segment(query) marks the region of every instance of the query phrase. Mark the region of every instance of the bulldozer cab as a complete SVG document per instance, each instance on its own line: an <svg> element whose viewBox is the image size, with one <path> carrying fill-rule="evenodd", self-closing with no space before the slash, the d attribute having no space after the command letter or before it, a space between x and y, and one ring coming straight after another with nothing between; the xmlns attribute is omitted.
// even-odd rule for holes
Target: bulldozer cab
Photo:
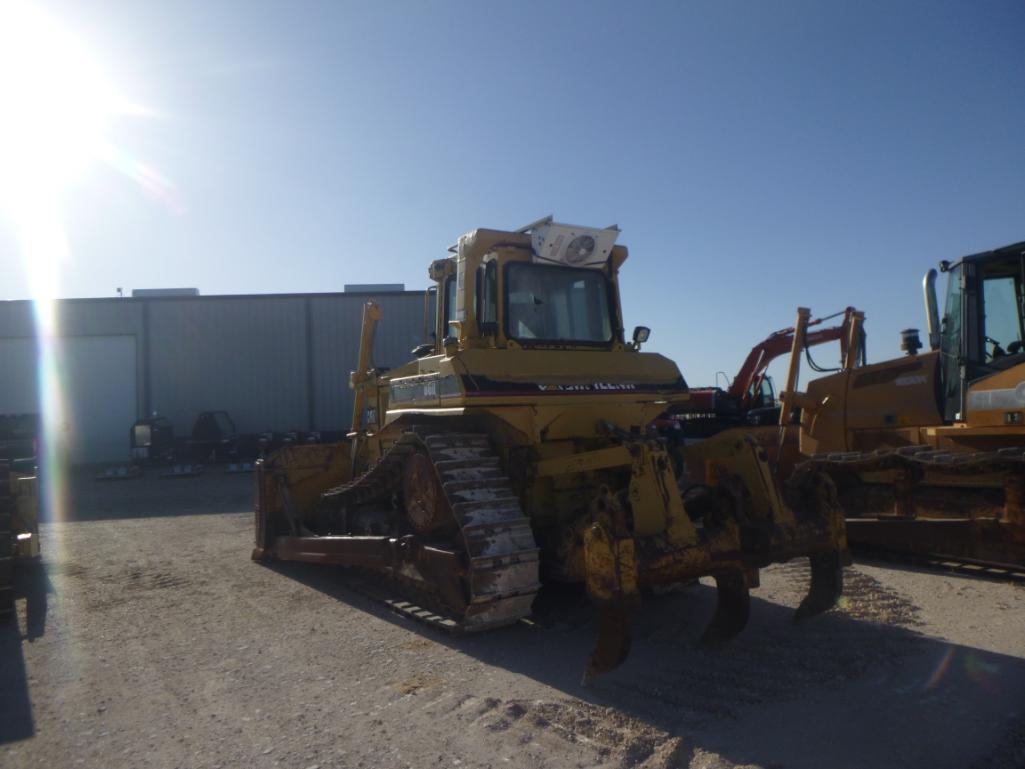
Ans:
<svg viewBox="0 0 1025 769"><path fill-rule="evenodd" d="M549 217L512 233L478 229L463 236L451 250L455 256L433 262L429 276L437 283L439 295L435 351L438 355L451 348L468 349L477 347L522 349L624 349L624 340L616 272L628 255L624 247L615 245L618 228L595 229L555 223Z"/></svg>
<svg viewBox="0 0 1025 769"><path fill-rule="evenodd" d="M992 251L965 257L954 263L941 263L941 269L949 274L947 293L942 320L938 331L945 419L950 422L963 421L972 410L991 405L986 398L971 396L972 384L1025 363L1025 242ZM1025 398L1018 398L1023 402L1008 405L1025 406Z"/></svg>

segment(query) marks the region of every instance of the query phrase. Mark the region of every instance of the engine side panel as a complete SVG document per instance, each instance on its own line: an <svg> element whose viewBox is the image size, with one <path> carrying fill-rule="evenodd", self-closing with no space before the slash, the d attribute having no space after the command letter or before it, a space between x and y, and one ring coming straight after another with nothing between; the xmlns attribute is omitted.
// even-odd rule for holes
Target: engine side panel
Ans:
<svg viewBox="0 0 1025 769"><path fill-rule="evenodd" d="M943 424L942 409L939 402L939 352L925 354L896 359L840 373L809 382L807 393L810 401L817 405L806 409L802 416L801 453L808 455L827 452L860 450L908 445L918 442L919 428Z"/></svg>
<svg viewBox="0 0 1025 769"><path fill-rule="evenodd" d="M973 383L969 386L967 397L967 424L970 428L983 427L991 427L1018 426L1025 440L1025 362Z"/></svg>

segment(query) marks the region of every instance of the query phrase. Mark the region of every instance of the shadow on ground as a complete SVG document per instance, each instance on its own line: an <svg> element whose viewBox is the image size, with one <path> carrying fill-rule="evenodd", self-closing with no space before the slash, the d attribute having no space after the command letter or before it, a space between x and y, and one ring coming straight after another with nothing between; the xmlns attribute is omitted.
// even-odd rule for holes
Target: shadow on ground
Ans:
<svg viewBox="0 0 1025 769"><path fill-rule="evenodd" d="M123 480L96 480L96 476L102 472L103 466L86 466L73 468L68 474L64 497L68 501L63 518L67 522L234 513L253 510L254 473L227 474L225 465L209 465L201 475L177 478L162 478L165 467L148 467L142 477Z"/></svg>
<svg viewBox="0 0 1025 769"><path fill-rule="evenodd" d="M698 584L675 594L650 598L635 617L633 651L623 666L584 689L580 676L595 635L594 615L581 590L545 588L536 601L533 621L474 636L454 637L395 614L354 587L362 577L335 568L295 563L275 563L269 568L330 596L484 662L530 677L565 694L565 701L529 717L550 721L562 716L575 724L608 719L610 710L656 731L651 745L675 740L677 753L658 766L688 766L696 751L713 752L739 764L796 767L893 765L968 766L999 745L1025 710L1025 660L950 643L920 634L915 607L871 577L849 569L844 607L795 626L790 607L753 597L750 624L742 634L720 648L704 649L697 642L715 607L714 588ZM496 692L496 728L531 712L536 703L504 703ZM808 568L801 562L778 567L785 577L806 581ZM1016 743L1003 749L1017 755L1022 747Z"/></svg>
<svg viewBox="0 0 1025 769"><path fill-rule="evenodd" d="M0 744L26 739L34 735L35 727L28 685L28 677L21 644L40 638L45 633L48 605L48 595L53 592L53 587L41 563L19 564L14 574L16 613L0 623ZM18 613L24 617L24 632L19 621Z"/></svg>

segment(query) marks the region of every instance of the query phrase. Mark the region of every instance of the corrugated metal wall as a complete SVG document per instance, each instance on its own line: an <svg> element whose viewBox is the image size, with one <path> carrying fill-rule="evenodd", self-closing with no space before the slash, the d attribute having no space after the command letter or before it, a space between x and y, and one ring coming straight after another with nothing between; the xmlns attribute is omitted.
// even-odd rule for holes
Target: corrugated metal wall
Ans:
<svg viewBox="0 0 1025 769"><path fill-rule="evenodd" d="M312 338L314 423L321 429L349 428L354 396L348 385L349 374L357 365L364 298L357 302L349 301L339 302L331 298L310 298ZM383 315L375 340L373 361L376 366L391 368L409 361L411 351L423 338L424 294L386 295L374 298L382 308Z"/></svg>
<svg viewBox="0 0 1025 769"><path fill-rule="evenodd" d="M75 336L141 334L143 302L126 299L81 300L69 299L57 301L58 333ZM32 301L0 301L0 337L6 338L34 336L35 332Z"/></svg>
<svg viewBox="0 0 1025 769"><path fill-rule="evenodd" d="M150 368L149 409L169 418L177 428L190 424L197 411L227 409L241 431L307 429L307 363L306 327L303 301L295 299L227 298L216 300L172 299L149 302L149 341L147 346Z"/></svg>
<svg viewBox="0 0 1025 769"><path fill-rule="evenodd" d="M60 334L69 337L128 335L136 337L137 416L155 411L172 420L177 434L187 434L198 411L224 409L230 412L241 432L300 429L347 430L351 423L352 392L348 388L349 373L357 363L362 310L367 294L313 294L299 295L120 298L93 300L64 300L59 302ZM375 342L374 361L377 366L393 367L410 360L410 350L423 340L424 295L421 291L375 295L384 313ZM35 334L31 302L0 302L0 339L26 338ZM122 425L126 438L125 455L129 425Z"/></svg>

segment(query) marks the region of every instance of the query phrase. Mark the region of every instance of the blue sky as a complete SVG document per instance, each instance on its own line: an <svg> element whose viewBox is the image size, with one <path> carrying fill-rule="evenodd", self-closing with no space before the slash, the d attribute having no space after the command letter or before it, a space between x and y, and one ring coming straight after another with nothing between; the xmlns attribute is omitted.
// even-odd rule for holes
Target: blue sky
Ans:
<svg viewBox="0 0 1025 769"><path fill-rule="evenodd" d="M799 304L825 315L851 304L866 310L870 360L896 355L900 328L924 325L920 283L924 271L941 260L1025 239L1025 3L810 2L544 3L153 1L80 0L42 3L88 46L109 78L153 116L120 118L108 128L112 144L174 183L172 202L149 195L125 175L98 163L65 194L72 258L61 272L60 296L110 296L116 287L198 286L203 293L339 291L345 282L404 282L410 289L427 286L426 267L462 232L480 226L515 228L549 213L564 221L601 226L618 222L632 254L621 275L627 325L651 325L653 348L675 359L692 385L711 383L717 370L735 371L753 342L790 323ZM1 298L25 298L28 290L9 220L0 217Z"/></svg>

